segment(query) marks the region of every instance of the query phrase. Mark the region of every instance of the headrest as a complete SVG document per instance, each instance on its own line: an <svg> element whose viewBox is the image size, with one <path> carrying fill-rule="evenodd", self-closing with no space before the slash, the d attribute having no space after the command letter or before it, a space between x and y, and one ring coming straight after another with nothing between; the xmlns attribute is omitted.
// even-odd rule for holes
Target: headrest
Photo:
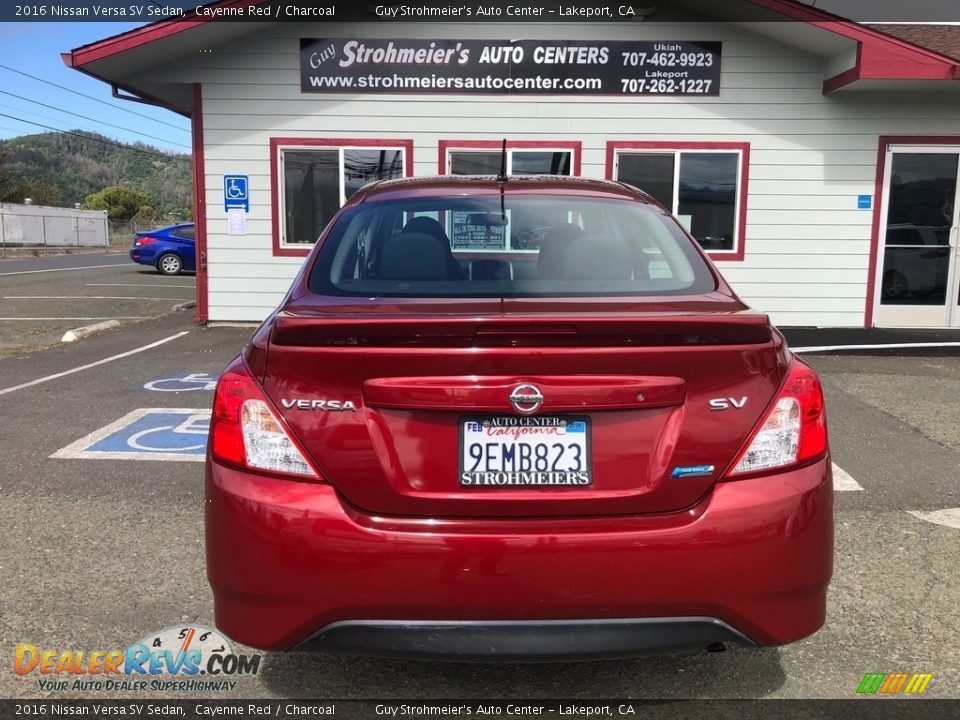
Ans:
<svg viewBox="0 0 960 720"><path fill-rule="evenodd" d="M417 232L405 232L390 239L383 247L379 264L379 278L390 280L450 280L449 265L449 251L431 235Z"/></svg>
<svg viewBox="0 0 960 720"><path fill-rule="evenodd" d="M563 267L561 277L568 280L630 280L632 276L632 263L628 247L624 241L607 234L583 235L572 241L563 256Z"/></svg>
<svg viewBox="0 0 960 720"><path fill-rule="evenodd" d="M555 225L542 240L538 257L537 269L540 277L557 279L562 276L563 266L563 255L574 239L583 236L584 232L579 226L569 223Z"/></svg>

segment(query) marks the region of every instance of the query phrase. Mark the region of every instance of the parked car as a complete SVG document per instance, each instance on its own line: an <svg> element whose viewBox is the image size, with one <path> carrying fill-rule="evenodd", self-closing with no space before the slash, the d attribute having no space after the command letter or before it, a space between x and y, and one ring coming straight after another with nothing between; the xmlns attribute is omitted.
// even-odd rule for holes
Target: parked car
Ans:
<svg viewBox="0 0 960 720"><path fill-rule="evenodd" d="M884 269L881 285L882 301L886 304L937 304L942 305L945 301L951 249L949 245L949 225L928 225L892 224L887 226L884 254Z"/></svg>
<svg viewBox="0 0 960 720"><path fill-rule="evenodd" d="M153 230L136 233L129 253L131 260L138 263L155 267L162 275L177 275L184 271L195 272L195 223L182 223Z"/></svg>
<svg viewBox="0 0 960 720"><path fill-rule="evenodd" d="M206 469L206 555L218 627L239 642L259 648L474 660L586 659L723 648L725 643L776 646L808 636L823 624L833 550L832 480L823 394L816 373L792 354L766 315L751 310L737 297L690 235L645 193L614 182L552 177L437 177L378 182L354 194L322 234L282 303L221 375L215 394ZM478 253L452 252L449 237L466 235L457 223L501 233L504 250L481 255L511 272L466 272ZM511 218L550 214L564 219L544 234L539 250L512 250Z"/></svg>

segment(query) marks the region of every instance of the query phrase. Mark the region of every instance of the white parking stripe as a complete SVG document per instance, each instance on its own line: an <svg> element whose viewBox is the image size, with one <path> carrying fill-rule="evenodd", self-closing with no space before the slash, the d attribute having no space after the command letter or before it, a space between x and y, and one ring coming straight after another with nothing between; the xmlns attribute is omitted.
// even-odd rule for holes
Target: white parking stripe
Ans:
<svg viewBox="0 0 960 720"><path fill-rule="evenodd" d="M99 300L112 299L135 300L154 300L167 301L180 299L175 297L152 297L130 296L3 296L3 299L61 299L94 299Z"/></svg>
<svg viewBox="0 0 960 720"><path fill-rule="evenodd" d="M834 463L832 464L834 488L835 491L862 491L863 487L858 483L844 470Z"/></svg>
<svg viewBox="0 0 960 720"><path fill-rule="evenodd" d="M147 345L137 348L91 363L68 370L14 386L2 389L0 389L0 396L56 379L136 354L143 352L184 336L191 331L183 331L176 334Z"/></svg>
<svg viewBox="0 0 960 720"><path fill-rule="evenodd" d="M932 523L956 529L960 529L960 508L951 508L935 511L908 511L908 513L922 520Z"/></svg>
<svg viewBox="0 0 960 720"><path fill-rule="evenodd" d="M826 346L792 347L789 349L795 353L828 352L833 351L856 350L891 349L928 348L951 347L960 347L960 342L920 342L918 343L867 344L858 345Z"/></svg>
<svg viewBox="0 0 960 720"><path fill-rule="evenodd" d="M195 285L168 285L161 282L155 283L86 283L85 286L90 287L151 287L164 289L169 288L184 288L193 289Z"/></svg>
<svg viewBox="0 0 960 720"><path fill-rule="evenodd" d="M6 272L0 273L0 276L7 276L42 273L80 270L115 267L115 268L126 267L126 263L115 263L114 264L87 266L83 266L67 268L61 268L41 270L26 271Z"/></svg>
<svg viewBox="0 0 960 720"><path fill-rule="evenodd" d="M109 317L0 317L0 321L45 321L49 320L58 321L91 321L147 319L151 316L111 316Z"/></svg>

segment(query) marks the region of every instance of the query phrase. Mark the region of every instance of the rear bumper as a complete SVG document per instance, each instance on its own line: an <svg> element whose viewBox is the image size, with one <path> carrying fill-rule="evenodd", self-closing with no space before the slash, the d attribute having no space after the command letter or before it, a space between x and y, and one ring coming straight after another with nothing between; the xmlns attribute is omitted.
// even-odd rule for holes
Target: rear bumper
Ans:
<svg viewBox="0 0 960 720"><path fill-rule="evenodd" d="M647 619L507 621L350 621L333 623L299 645L295 649L331 653L410 658L428 660L488 661L493 660L519 662L631 658L654 654L694 652L718 643L755 644L727 624L713 618L684 617Z"/></svg>
<svg viewBox="0 0 960 720"><path fill-rule="evenodd" d="M278 651L293 648L467 659L494 655L508 659L618 657L697 649L721 641L781 645L814 633L823 624L833 550L832 488L829 458L813 465L768 477L719 484L694 508L670 515L541 520L455 520L386 518L367 515L344 504L332 486L273 479L207 462L207 573L214 591L217 627L246 645Z"/></svg>
<svg viewBox="0 0 960 720"><path fill-rule="evenodd" d="M156 261L157 258L156 251L148 246L144 248L132 248L129 252L129 256L131 260L137 263L149 265L153 265Z"/></svg>

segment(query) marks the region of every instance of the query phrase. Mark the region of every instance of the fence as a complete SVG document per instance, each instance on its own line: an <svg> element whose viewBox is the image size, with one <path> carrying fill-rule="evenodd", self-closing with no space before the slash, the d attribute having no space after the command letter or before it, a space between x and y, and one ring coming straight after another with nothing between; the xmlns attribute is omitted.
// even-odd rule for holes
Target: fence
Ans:
<svg viewBox="0 0 960 720"><path fill-rule="evenodd" d="M14 254L74 251L97 251L106 252L109 248L108 220L104 212L51 207L2 203L0 207L0 254L5 256L9 253Z"/></svg>
<svg viewBox="0 0 960 720"><path fill-rule="evenodd" d="M164 217L158 217L147 223L139 223L134 220L109 220L108 225L108 232L109 244L112 250L125 250L129 249L137 232L154 230L161 227L193 222L192 220L182 220L173 215L168 215Z"/></svg>

